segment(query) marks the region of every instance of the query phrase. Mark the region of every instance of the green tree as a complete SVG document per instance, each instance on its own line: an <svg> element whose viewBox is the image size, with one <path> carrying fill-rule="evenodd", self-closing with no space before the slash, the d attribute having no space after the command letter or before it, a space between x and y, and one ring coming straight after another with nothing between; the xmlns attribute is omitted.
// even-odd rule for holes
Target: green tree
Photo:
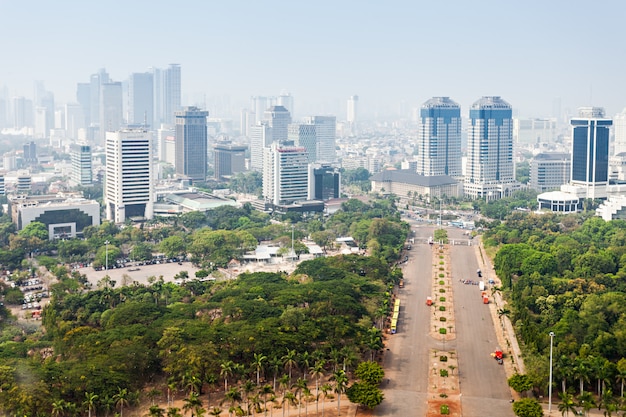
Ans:
<svg viewBox="0 0 626 417"><path fill-rule="evenodd" d="M348 380L348 378L344 370L340 369L333 374L331 378L334 382L334 391L337 395L338 406L337 407L337 416L341 415L340 414L340 402L342 394L346 391Z"/></svg>
<svg viewBox="0 0 626 417"><path fill-rule="evenodd" d="M127 389L128 388L118 388L118 391L113 397L116 407L120 407L120 417L123 417L123 411L124 407L129 406L130 402L130 395Z"/></svg>
<svg viewBox="0 0 626 417"><path fill-rule="evenodd" d="M384 397L382 391L379 387L369 383L357 382L347 389L346 392L348 399L353 403L365 406L370 409L372 409L383 401Z"/></svg>
<svg viewBox="0 0 626 417"><path fill-rule="evenodd" d="M356 369L355 375L361 382L369 384L376 386L380 384L384 377L384 371L382 367L377 363L373 361L360 362Z"/></svg>
<svg viewBox="0 0 626 417"><path fill-rule="evenodd" d="M256 385L259 386L260 382L260 372L263 368L264 364L268 357L260 353L254 353L253 366L255 367L256 373Z"/></svg>
<svg viewBox="0 0 626 417"><path fill-rule="evenodd" d="M83 403L83 405L87 407L88 411L88 416L91 417L92 410L94 410L96 405L96 401L98 400L99 396L92 392L85 392L85 399Z"/></svg>
<svg viewBox="0 0 626 417"><path fill-rule="evenodd" d="M178 257L180 255L185 253L186 249L186 244L183 238L177 235L172 235L174 236L169 236L162 240L159 245L160 249L164 254L168 258Z"/></svg>
<svg viewBox="0 0 626 417"><path fill-rule="evenodd" d="M43 223L36 221L30 223L17 233L20 236L30 238L34 237L44 241L48 240L48 230L47 226Z"/></svg>
<svg viewBox="0 0 626 417"><path fill-rule="evenodd" d="M517 417L543 417L544 415L543 410L541 404L537 400L530 398L523 398L513 403L513 411Z"/></svg>
<svg viewBox="0 0 626 417"><path fill-rule="evenodd" d="M515 373L515 374L511 376L508 380L508 385L512 388L517 392L522 394L529 390L533 387L531 379L527 375Z"/></svg>
<svg viewBox="0 0 626 417"><path fill-rule="evenodd" d="M576 410L573 396L566 392L560 392L558 394L561 401L558 406L558 410L562 413L563 416L569 416L570 411L576 414Z"/></svg>

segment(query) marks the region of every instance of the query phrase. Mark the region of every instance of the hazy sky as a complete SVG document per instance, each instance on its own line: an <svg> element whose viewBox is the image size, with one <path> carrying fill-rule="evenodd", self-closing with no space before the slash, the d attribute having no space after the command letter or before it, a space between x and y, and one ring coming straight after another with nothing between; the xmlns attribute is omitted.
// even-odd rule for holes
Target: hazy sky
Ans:
<svg viewBox="0 0 626 417"><path fill-rule="evenodd" d="M464 116L472 102L484 95L501 95L523 116L550 116L555 97L560 97L563 109L589 105L604 106L610 116L626 107L626 1L533 0L519 1L450 0L446 1L288 0L165 1L124 0L93 1L0 0L0 86L6 85L11 95L33 96L33 80L43 80L47 89L55 93L57 102L75 101L76 82L86 82L98 68L105 67L113 79L121 82L132 72L143 72L150 66L165 67L170 63L182 64L183 101L190 104L206 94L209 104L216 97L229 96L231 103L246 103L250 95L278 95L284 88L294 95L296 110L313 112L340 108L339 119L345 117L345 101L349 95L359 94L362 112L395 113L403 100L409 107L421 104L432 96L449 96L461 104Z"/></svg>

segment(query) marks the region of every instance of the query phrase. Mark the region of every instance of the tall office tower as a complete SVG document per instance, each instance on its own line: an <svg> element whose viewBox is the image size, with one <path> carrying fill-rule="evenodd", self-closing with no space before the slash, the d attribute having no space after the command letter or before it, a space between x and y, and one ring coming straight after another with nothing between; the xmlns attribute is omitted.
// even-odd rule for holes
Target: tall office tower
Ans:
<svg viewBox="0 0 626 417"><path fill-rule="evenodd" d="M77 83L76 99L78 104L81 108L83 115L82 127L87 128L91 125L91 87L90 83Z"/></svg>
<svg viewBox="0 0 626 417"><path fill-rule="evenodd" d="M214 178L218 181L229 177L237 173L245 171L245 152L248 146L242 145L237 145L233 144L229 141L224 142L219 142L214 145Z"/></svg>
<svg viewBox="0 0 626 417"><path fill-rule="evenodd" d="M305 123L315 125L316 145L316 161L325 162L334 162L336 159L336 116L313 116L305 118Z"/></svg>
<svg viewBox="0 0 626 417"><path fill-rule="evenodd" d="M207 170L207 154L208 148L207 125L207 118L210 112L201 110L196 107L187 107L182 110L175 112L175 123L176 137L175 168L177 175L195 181L206 182Z"/></svg>
<svg viewBox="0 0 626 417"><path fill-rule="evenodd" d="M293 146L291 142L287 141L283 143L276 142L272 143L270 147L264 149L263 186L263 193L265 200L270 202L275 205L279 205L288 204L299 201L306 201L308 194L308 175L307 152L303 147L299 147Z"/></svg>
<svg viewBox="0 0 626 417"><path fill-rule="evenodd" d="M109 131L113 132L121 129L123 122L123 99L122 86L121 82L111 82L109 83L102 84L100 92L100 105L99 103L100 114L99 118L100 122L100 130L102 141L106 137L105 132Z"/></svg>
<svg viewBox="0 0 626 417"><path fill-rule="evenodd" d="M251 108L255 114L255 119L254 123L257 124L264 120L265 112L268 108L268 98L263 96L252 96L251 99Z"/></svg>
<svg viewBox="0 0 626 417"><path fill-rule="evenodd" d="M142 217L149 219L153 217L154 188L152 156L152 140L150 132L144 129L125 129L113 132L106 132L106 166L105 199L107 219L116 223L124 223L127 218Z"/></svg>
<svg viewBox="0 0 626 417"><path fill-rule="evenodd" d="M15 97L12 99L13 117L13 128L18 130L23 128L27 126L27 110L27 100L23 97Z"/></svg>
<svg viewBox="0 0 626 417"><path fill-rule="evenodd" d="M30 142L23 145L23 159L25 163L33 163L37 162L37 147L35 142L34 141L30 141Z"/></svg>
<svg viewBox="0 0 626 417"><path fill-rule="evenodd" d="M164 121L162 122L169 124L174 124L175 113L181 109L182 96L181 87L181 68L179 64L170 64L168 68L163 73L163 97L164 101L163 103Z"/></svg>
<svg viewBox="0 0 626 417"><path fill-rule="evenodd" d="M266 110L264 119L268 121L269 125L272 129L273 141L283 141L288 139L288 125L292 123L292 119L290 114L287 109L282 106L272 106Z"/></svg>
<svg viewBox="0 0 626 417"><path fill-rule="evenodd" d="M509 195L520 187L515 181L515 173L513 155L512 116L512 106L498 96L487 96L481 98L472 105L470 111L470 119L468 127L468 140L467 161L464 186L465 194L473 198L498 199Z"/></svg>
<svg viewBox="0 0 626 417"><path fill-rule="evenodd" d="M617 155L626 152L626 107L622 112L615 115L613 119L614 133L614 147L612 155Z"/></svg>
<svg viewBox="0 0 626 417"><path fill-rule="evenodd" d="M347 120L349 127L351 136L357 135L357 108L359 97L355 95L349 98L347 102Z"/></svg>
<svg viewBox="0 0 626 417"><path fill-rule="evenodd" d="M59 129L63 130L66 128L65 119L65 106L58 108L54 113L54 129Z"/></svg>
<svg viewBox="0 0 626 417"><path fill-rule="evenodd" d="M263 150L271 145L273 141L272 130L268 122L261 122L256 125L250 127L250 169L263 172Z"/></svg>
<svg viewBox="0 0 626 417"><path fill-rule="evenodd" d="M242 109L240 117L240 132L241 136L248 137L250 136L250 127L256 125L255 118L255 113L248 109Z"/></svg>
<svg viewBox="0 0 626 417"><path fill-rule="evenodd" d="M129 76L129 113L128 124L137 125L142 125L145 127L153 126L154 117L153 114L154 108L153 91L154 87L153 82L153 73L145 72L147 73L134 73Z"/></svg>
<svg viewBox="0 0 626 417"><path fill-rule="evenodd" d="M416 172L421 175L428 176L439 176L446 175L457 178L462 176L461 127L460 106L448 97L433 97L422 105L420 112L419 124L417 165Z"/></svg>
<svg viewBox="0 0 626 417"><path fill-rule="evenodd" d="M339 198L341 194L341 178L340 169L329 164L324 164L315 163L313 164L309 164L308 185L309 190L308 195L308 200L322 200L324 201L335 198Z"/></svg>
<svg viewBox="0 0 626 417"><path fill-rule="evenodd" d="M47 137L47 132L53 127L49 125L48 126L47 107L35 107L35 116L34 137L38 139L45 138Z"/></svg>
<svg viewBox="0 0 626 417"><path fill-rule="evenodd" d="M89 186L93 184L92 171L92 154L90 146L82 144L74 144L70 146L71 172L70 179L74 184L84 186Z"/></svg>
<svg viewBox="0 0 626 417"><path fill-rule="evenodd" d="M100 69L97 74L92 74L90 78L90 92L89 96L90 102L90 121L92 126L100 126L101 119L100 121L101 112L100 108L101 102L101 89L103 84L110 83L110 78L105 69Z"/></svg>
<svg viewBox="0 0 626 417"><path fill-rule="evenodd" d="M161 124L160 128L157 131L157 156L159 161L165 161L170 162L170 157L173 166L175 162L175 152L168 153L166 147L166 141L168 140L175 144L175 130L173 125L169 125Z"/></svg>
<svg viewBox="0 0 626 417"><path fill-rule="evenodd" d="M163 70L159 68L149 68L153 76L153 121L152 126L159 126L164 123L163 112Z"/></svg>
<svg viewBox="0 0 626 417"><path fill-rule="evenodd" d="M571 119L570 123L573 127L572 140L571 184L585 190L583 198L605 198L608 184L608 169L609 137L612 120L605 118L604 109L599 107L584 107L579 109L579 116Z"/></svg>
<svg viewBox="0 0 626 417"><path fill-rule="evenodd" d="M566 153L540 153L533 158L530 162L529 179L529 184L531 188L539 192L542 192L559 189L561 185L566 184L570 181L571 167L571 156Z"/></svg>
<svg viewBox="0 0 626 417"><path fill-rule="evenodd" d="M0 195L6 195L4 173L0 173Z"/></svg>
<svg viewBox="0 0 626 417"><path fill-rule="evenodd" d="M533 148L541 144L547 144L554 143L558 134L556 118L552 119L522 119L516 118L512 121L514 122L513 133L514 142L518 148L519 147Z"/></svg>
<svg viewBox="0 0 626 417"><path fill-rule="evenodd" d="M282 90L278 97L276 103L277 105L285 107L293 117L294 113L294 105L293 96L287 91Z"/></svg>
<svg viewBox="0 0 626 417"><path fill-rule="evenodd" d="M288 140L293 141L295 146L306 148L307 154L307 160L309 164L317 161L317 149L316 126L313 124L288 124Z"/></svg>
<svg viewBox="0 0 626 417"><path fill-rule="evenodd" d="M85 119L83 111L83 107L79 104L73 103L69 103L65 105L65 126L68 138L76 140L78 137L78 133L80 129L85 129Z"/></svg>

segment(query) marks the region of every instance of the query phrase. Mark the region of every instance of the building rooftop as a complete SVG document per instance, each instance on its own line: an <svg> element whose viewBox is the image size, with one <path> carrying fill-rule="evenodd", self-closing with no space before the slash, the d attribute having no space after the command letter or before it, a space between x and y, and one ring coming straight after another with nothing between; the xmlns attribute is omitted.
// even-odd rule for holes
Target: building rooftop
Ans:
<svg viewBox="0 0 626 417"><path fill-rule="evenodd" d="M570 154L566 153L558 153L554 152L556 153L541 153L536 155L533 159L540 160L569 160L571 156Z"/></svg>
<svg viewBox="0 0 626 417"><path fill-rule="evenodd" d="M475 110L482 109L511 109L511 105L499 96L483 96L482 98L473 103L471 109Z"/></svg>
<svg viewBox="0 0 626 417"><path fill-rule="evenodd" d="M452 100L448 97L433 97L425 102L422 106L423 110L424 109L435 107L456 108L460 108L459 104Z"/></svg>
<svg viewBox="0 0 626 417"><path fill-rule="evenodd" d="M580 199L575 194L559 191L549 191L551 192L546 192L538 195L537 198L538 200L561 201L577 201Z"/></svg>
<svg viewBox="0 0 626 417"><path fill-rule="evenodd" d="M445 185L454 184L458 183L455 179L449 176L424 176L410 170L385 170L370 177L370 181L396 182L428 187L440 186Z"/></svg>

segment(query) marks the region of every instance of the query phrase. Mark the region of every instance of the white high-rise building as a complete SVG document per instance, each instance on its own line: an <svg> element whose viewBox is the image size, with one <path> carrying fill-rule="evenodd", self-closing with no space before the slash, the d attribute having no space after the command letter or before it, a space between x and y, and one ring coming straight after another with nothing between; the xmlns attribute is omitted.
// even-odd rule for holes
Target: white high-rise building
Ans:
<svg viewBox="0 0 626 417"><path fill-rule="evenodd" d="M170 64L168 68L163 73L163 99L164 101L163 106L164 118L163 122L169 124L174 124L175 118L175 113L181 109L182 96L181 83L181 68L179 64Z"/></svg>
<svg viewBox="0 0 626 417"><path fill-rule="evenodd" d="M290 142L280 143L274 142L270 147L264 149L263 186L263 193L265 200L275 205L289 204L294 202L307 200L308 192L308 175L307 152L305 148L293 146Z"/></svg>
<svg viewBox="0 0 626 417"><path fill-rule="evenodd" d="M267 122L261 122L254 126L251 126L249 131L250 135L250 169L263 172L263 155L264 149L270 146L273 141L271 128Z"/></svg>
<svg viewBox="0 0 626 417"><path fill-rule="evenodd" d="M439 176L446 175L457 178L462 177L461 127L460 106L448 97L434 97L423 104L420 111L418 143L418 151L416 172L421 175L428 176Z"/></svg>
<svg viewBox="0 0 626 417"><path fill-rule="evenodd" d="M169 162L173 165L175 162L175 156L173 151L170 155L167 151L166 146L166 141L175 142L175 128L171 125L161 124L161 127L157 131L157 155L159 161L164 161Z"/></svg>
<svg viewBox="0 0 626 417"><path fill-rule="evenodd" d="M144 129L125 129L119 131L106 133L106 174L105 193L106 215L107 219L116 223L124 223L127 218L140 217L149 219L153 217L154 189L152 155L152 140L150 132Z"/></svg>
<svg viewBox="0 0 626 417"><path fill-rule="evenodd" d="M470 120L468 125L467 162L464 189L465 194L474 198L484 198L488 200L498 199L509 195L520 188L520 184L515 181L515 170L513 157L512 114L512 106L498 96L487 96L475 101L470 110Z"/></svg>
<svg viewBox="0 0 626 417"><path fill-rule="evenodd" d="M614 133L614 144L613 151L612 155L616 155L626 152L626 107L622 112L615 115L613 119Z"/></svg>
<svg viewBox="0 0 626 417"><path fill-rule="evenodd" d="M293 117L294 113L294 106L293 97L290 93L286 91L282 91L280 95L278 96L277 101L277 105L285 107Z"/></svg>
<svg viewBox="0 0 626 417"><path fill-rule="evenodd" d="M554 143L558 135L556 118L552 119L525 119L515 118L513 132L514 143L519 147L534 147L540 144L547 144Z"/></svg>
<svg viewBox="0 0 626 417"><path fill-rule="evenodd" d="M313 116L305 118L305 123L312 124L315 126L316 143L316 161L330 163L336 160L336 116Z"/></svg>
<svg viewBox="0 0 626 417"><path fill-rule="evenodd" d="M317 161L317 147L316 126L313 124L308 124L288 124L288 140L293 141L295 146L306 148L308 163L312 163Z"/></svg>
<svg viewBox="0 0 626 417"><path fill-rule="evenodd" d="M265 112L268 108L268 98L264 96L252 96L251 99L251 108L255 115L254 123L257 124L264 120Z"/></svg>
<svg viewBox="0 0 626 417"><path fill-rule="evenodd" d="M85 116L83 111L83 107L79 104L74 104L68 103L65 107L65 119L66 133L69 138L74 140L78 139L78 134L79 130L85 128Z"/></svg>
<svg viewBox="0 0 626 417"><path fill-rule="evenodd" d="M353 95L348 99L347 104L347 120L349 127L351 135L353 136L357 134L357 107L359 98L357 95Z"/></svg>

